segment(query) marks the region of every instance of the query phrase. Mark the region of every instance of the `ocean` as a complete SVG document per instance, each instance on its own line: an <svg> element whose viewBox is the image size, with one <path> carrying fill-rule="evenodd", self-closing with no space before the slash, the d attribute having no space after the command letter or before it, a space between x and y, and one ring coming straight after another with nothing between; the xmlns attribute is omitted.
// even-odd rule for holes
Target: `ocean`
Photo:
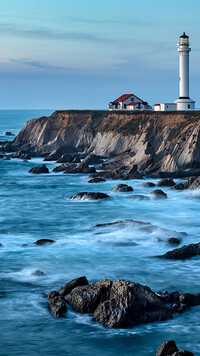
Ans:
<svg viewBox="0 0 200 356"><path fill-rule="evenodd" d="M114 280L120 278L147 285L154 291L172 291L200 293L198 276L200 265L199 257L183 261L170 261L156 257L173 248L165 242L166 236L181 236L180 231L188 234L182 237L182 245L200 241L199 233L200 229L199 213L200 201L200 191L185 192L175 191L169 188L162 189L169 195L167 200L155 200L139 201L129 198L134 194L150 194L152 188L141 187L142 180L127 181L134 188L134 192L124 193L111 193L110 189L122 181L108 181L97 184L88 184L88 175L55 173L36 175L28 174L29 169L43 162L43 158L38 157L26 162L20 159L0 160L0 242L3 246L0 250L0 319L1 326L0 339L0 355L5 356L11 355L30 356L40 355L99 356L131 355L138 356L155 356L156 349L163 341L174 339L180 349L189 350L200 356L200 345L199 340L200 324L199 320L200 306L189 309L184 314L176 314L172 320L147 324L125 329L114 329L106 328L93 321L91 315L77 314L69 307L65 318L57 319L48 311L46 295L51 291L56 290L72 279L85 275L90 283L106 278ZM28 119L50 115L50 110L28 110L9 111L0 111L0 141L7 140L4 131L11 131L16 135ZM123 227L112 226L104 228L95 229L93 225L128 219L152 223L156 227L150 232L142 231L129 222L125 222ZM110 199L103 201L71 201L69 196L82 191L98 191L110 194ZM49 238L55 240L55 244L39 247L30 244L39 238ZM39 269L47 275L42 277L32 276L33 272ZM56 162L46 162L50 172L56 166ZM155 179L147 179L156 183Z"/></svg>

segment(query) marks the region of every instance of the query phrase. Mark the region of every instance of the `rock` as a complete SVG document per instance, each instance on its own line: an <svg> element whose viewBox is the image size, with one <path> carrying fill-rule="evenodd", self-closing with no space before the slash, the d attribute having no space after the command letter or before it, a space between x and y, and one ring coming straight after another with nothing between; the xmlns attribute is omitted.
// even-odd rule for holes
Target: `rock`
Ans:
<svg viewBox="0 0 200 356"><path fill-rule="evenodd" d="M106 180L105 179L100 177L96 177L96 178L91 179L87 182L90 183L96 183L105 182Z"/></svg>
<svg viewBox="0 0 200 356"><path fill-rule="evenodd" d="M52 314L56 317L62 317L64 313L68 312L67 311L66 302L64 297L57 292L55 291L56 292L51 292L48 296L49 301L48 303L48 307Z"/></svg>
<svg viewBox="0 0 200 356"><path fill-rule="evenodd" d="M106 193L92 192L80 192L82 193L78 193L70 197L70 199L75 200L75 199L82 200L88 200L86 199L92 200L96 200L109 198L109 195L105 194Z"/></svg>
<svg viewBox="0 0 200 356"><path fill-rule="evenodd" d="M155 187L155 184L151 182L146 182L142 184L139 186L146 187Z"/></svg>
<svg viewBox="0 0 200 356"><path fill-rule="evenodd" d="M181 294L179 297L179 299L180 303L184 304L188 307L192 307L195 306L200 305L200 294L196 294L184 293L186 294Z"/></svg>
<svg viewBox="0 0 200 356"><path fill-rule="evenodd" d="M169 340L171 341L167 341L161 344L158 348L156 352L156 356L169 356L173 355L178 351L179 351L174 340Z"/></svg>
<svg viewBox="0 0 200 356"><path fill-rule="evenodd" d="M82 286L74 288L71 293L66 296L66 299L67 303L71 305L73 309L74 310L80 313L94 313L95 310L101 302L105 301L109 296L111 286L113 282L109 280L105 279L96 283L91 284L87 286Z"/></svg>
<svg viewBox="0 0 200 356"><path fill-rule="evenodd" d="M4 157L5 156L0 154L0 159L3 159Z"/></svg>
<svg viewBox="0 0 200 356"><path fill-rule="evenodd" d="M44 161L55 161L59 159L62 155L62 150L58 148L58 149L53 150L48 156L44 158Z"/></svg>
<svg viewBox="0 0 200 356"><path fill-rule="evenodd" d="M161 258L170 259L181 260L193 257L199 255L200 255L200 243L195 244L185 245L180 248L179 248L166 252L164 255L160 256Z"/></svg>
<svg viewBox="0 0 200 356"><path fill-rule="evenodd" d="M47 275L43 272L39 270L37 270L31 274L34 276L45 276Z"/></svg>
<svg viewBox="0 0 200 356"><path fill-rule="evenodd" d="M184 190L185 188L184 184L183 183L179 183L175 185L172 187L172 188L176 190Z"/></svg>
<svg viewBox="0 0 200 356"><path fill-rule="evenodd" d="M168 237L167 239L166 237L166 242L170 244L180 244L181 242L181 240L175 237Z"/></svg>
<svg viewBox="0 0 200 356"><path fill-rule="evenodd" d="M157 184L158 184L159 187L163 186L164 187L171 187L175 185L175 183L172 178L167 178L159 180Z"/></svg>
<svg viewBox="0 0 200 356"><path fill-rule="evenodd" d="M133 188L132 187L125 184L119 184L117 185L113 188L110 190L113 192L126 192L133 191Z"/></svg>
<svg viewBox="0 0 200 356"><path fill-rule="evenodd" d="M75 157L72 162L75 163L80 163L81 161L79 157Z"/></svg>
<svg viewBox="0 0 200 356"><path fill-rule="evenodd" d="M0 243L0 248L4 247L2 243Z"/></svg>
<svg viewBox="0 0 200 356"><path fill-rule="evenodd" d="M172 305L172 310L176 313L182 314L182 313L186 311L187 307L186 304L178 303Z"/></svg>
<svg viewBox="0 0 200 356"><path fill-rule="evenodd" d="M10 160L12 159L8 156L4 156L4 160Z"/></svg>
<svg viewBox="0 0 200 356"><path fill-rule="evenodd" d="M184 350L179 351L174 340L170 340L163 343L159 346L156 352L156 356L193 356L195 355L191 352Z"/></svg>
<svg viewBox="0 0 200 356"><path fill-rule="evenodd" d="M99 304L97 308L94 313L93 319L97 321L106 326L113 327L125 327L132 324L137 324L158 321L169 319L172 315L170 310L149 287L136 283L129 281L120 280L116 280L112 285L109 298Z"/></svg>
<svg viewBox="0 0 200 356"><path fill-rule="evenodd" d="M71 293L72 290L77 287L82 286L88 285L88 281L86 277L84 276L82 277L80 277L73 280L66 284L62 287L59 289L58 293L63 296L64 296L64 297L70 293Z"/></svg>
<svg viewBox="0 0 200 356"><path fill-rule="evenodd" d="M7 136L15 136L15 134L14 134L10 131L6 131L4 134Z"/></svg>
<svg viewBox="0 0 200 356"><path fill-rule="evenodd" d="M179 302L180 293L178 291L172 292L164 291L166 292L160 292L156 294L160 297L159 298L165 303L170 304L180 303Z"/></svg>
<svg viewBox="0 0 200 356"><path fill-rule="evenodd" d="M85 163L82 162L78 164L73 168L67 168L65 172L63 173L68 173L73 174L82 173L86 174L91 173L95 173L96 171L94 167L90 167Z"/></svg>
<svg viewBox="0 0 200 356"><path fill-rule="evenodd" d="M132 195L128 197L135 200L149 200L151 199L147 196L143 195Z"/></svg>
<svg viewBox="0 0 200 356"><path fill-rule="evenodd" d="M40 239L35 241L34 243L33 241L33 244L39 246L43 246L48 244L52 244L56 242L55 241L51 239L47 239L43 238L45 239Z"/></svg>
<svg viewBox="0 0 200 356"><path fill-rule="evenodd" d="M90 154L87 156L86 157L83 162L87 164L88 165L92 165L101 164L103 161L101 157L94 154Z"/></svg>
<svg viewBox="0 0 200 356"><path fill-rule="evenodd" d="M198 177L195 179L189 180L191 181L186 183L188 184L189 182L189 189L199 189L200 187L200 177ZM190 177L193 178L195 177Z"/></svg>
<svg viewBox="0 0 200 356"><path fill-rule="evenodd" d="M9 156L12 158L17 158L30 160L31 158L30 154L28 152L22 151L17 151L13 153Z"/></svg>
<svg viewBox="0 0 200 356"><path fill-rule="evenodd" d="M98 172L95 176L93 175L92 177L100 176L107 179L119 179L123 180L138 179L142 179L142 176L135 168L129 169L126 167L121 167L119 168L114 169L110 170L107 170L103 172Z"/></svg>
<svg viewBox="0 0 200 356"><path fill-rule="evenodd" d="M75 156L74 154L66 153L62 155L57 161L57 163L68 163L68 162L70 163L74 160Z"/></svg>
<svg viewBox="0 0 200 356"><path fill-rule="evenodd" d="M2 144L4 145L1 147L1 150L4 152L10 152L8 153L16 151L16 149L12 143L13 142L7 142Z"/></svg>
<svg viewBox="0 0 200 356"><path fill-rule="evenodd" d="M75 164L71 163L64 163L62 164L61 164L53 169L52 172L58 173L59 172L64 172L69 169L70 170L72 170L75 166Z"/></svg>
<svg viewBox="0 0 200 356"><path fill-rule="evenodd" d="M46 165L42 164L44 165L40 165L36 167L31 168L28 173L38 174L43 173L50 173L48 167L47 169Z"/></svg>
<svg viewBox="0 0 200 356"><path fill-rule="evenodd" d="M152 190L151 195L156 199L167 199L167 194L162 191L163 190L157 189L153 191Z"/></svg>

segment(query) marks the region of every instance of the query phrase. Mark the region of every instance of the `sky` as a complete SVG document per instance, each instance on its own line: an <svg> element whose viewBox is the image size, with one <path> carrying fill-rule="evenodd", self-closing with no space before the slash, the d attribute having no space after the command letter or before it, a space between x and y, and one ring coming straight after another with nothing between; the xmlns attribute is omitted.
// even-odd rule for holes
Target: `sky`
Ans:
<svg viewBox="0 0 200 356"><path fill-rule="evenodd" d="M172 102L178 98L178 60L177 43L183 30L189 35L192 51L190 55L190 97L196 101L196 106L200 107L199 91L200 87L200 28L199 24L200 0L122 0L0 0L0 109L108 109L108 103L125 93L133 93L152 105L158 102Z"/></svg>

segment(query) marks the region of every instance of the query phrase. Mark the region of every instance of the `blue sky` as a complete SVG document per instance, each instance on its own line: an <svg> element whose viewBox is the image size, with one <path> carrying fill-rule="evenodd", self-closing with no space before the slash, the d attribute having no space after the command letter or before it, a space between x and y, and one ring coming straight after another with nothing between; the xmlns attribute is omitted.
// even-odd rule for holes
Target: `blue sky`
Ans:
<svg viewBox="0 0 200 356"><path fill-rule="evenodd" d="M134 93L151 104L158 102L177 100L178 96L178 54L176 50L179 35L184 31L189 34L192 48L190 59L190 97L198 102L196 107L200 107L199 91L200 87L200 28L199 24L200 0L175 0L81 0L0 0L0 109L16 109L20 108L31 109L106 109L109 101L114 99L124 93Z"/></svg>

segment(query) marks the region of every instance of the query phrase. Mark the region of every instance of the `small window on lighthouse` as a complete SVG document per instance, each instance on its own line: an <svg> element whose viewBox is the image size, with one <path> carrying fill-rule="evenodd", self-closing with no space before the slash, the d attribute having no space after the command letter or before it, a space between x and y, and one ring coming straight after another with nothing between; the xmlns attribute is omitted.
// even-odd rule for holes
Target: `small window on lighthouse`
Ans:
<svg viewBox="0 0 200 356"><path fill-rule="evenodd" d="M188 109L190 109L190 104L188 104Z"/></svg>

